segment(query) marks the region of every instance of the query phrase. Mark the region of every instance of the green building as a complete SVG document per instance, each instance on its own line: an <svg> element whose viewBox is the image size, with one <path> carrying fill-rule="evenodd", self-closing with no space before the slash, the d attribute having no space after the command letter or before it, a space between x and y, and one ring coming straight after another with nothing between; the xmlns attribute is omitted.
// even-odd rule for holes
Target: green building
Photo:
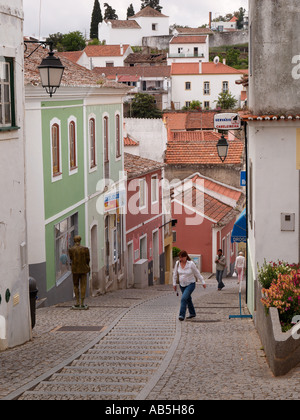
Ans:
<svg viewBox="0 0 300 420"><path fill-rule="evenodd" d="M104 211L104 199L113 181L117 183L124 169L123 149L123 98L127 91L128 87L97 77L90 71L62 58L63 63L66 68L61 86L51 100L39 84L39 79L35 69L45 52L37 51L29 59L25 59L26 180L26 195L28 234L28 255L30 275L36 279L38 286L40 299L45 299L45 304L49 305L73 299L73 287L71 269L68 253L68 248L73 245L74 235L81 235L83 245L90 248L91 258L91 268L89 293L94 294L125 287L125 266L124 262L125 236L124 215Z"/></svg>

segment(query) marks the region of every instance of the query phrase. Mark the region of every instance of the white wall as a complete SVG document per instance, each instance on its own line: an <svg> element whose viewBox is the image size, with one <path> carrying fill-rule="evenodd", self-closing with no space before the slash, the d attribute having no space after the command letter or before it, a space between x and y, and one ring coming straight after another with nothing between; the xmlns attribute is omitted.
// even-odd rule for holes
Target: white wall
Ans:
<svg viewBox="0 0 300 420"><path fill-rule="evenodd" d="M137 141L139 142L139 156L145 158L164 163L164 154L166 149L167 139L167 132L164 124L163 123L162 119L146 119L124 118L125 126L125 131L130 135ZM128 153L130 153L130 148L127 149Z"/></svg>
<svg viewBox="0 0 300 420"><path fill-rule="evenodd" d="M45 219L44 196L44 181L43 158L43 147L41 135L42 131L41 112L41 100L36 101L26 98L26 111L25 115L26 129L26 184L28 187L26 197L28 240L28 261L29 265L45 263L46 259L45 240ZM27 91L29 93L30 87Z"/></svg>
<svg viewBox="0 0 300 420"><path fill-rule="evenodd" d="M253 229L249 228L249 244L253 261L253 272L257 273L257 264L262 265L265 258L267 262L281 260L291 263L298 262L299 254L299 172L296 168L296 135L297 123L281 121L277 122L261 123L254 122L249 124L249 159L253 166ZM281 232L281 213L296 213L296 226L294 232Z"/></svg>
<svg viewBox="0 0 300 420"><path fill-rule="evenodd" d="M105 40L107 45L114 45L122 43L127 44L133 46L142 46L142 29L112 29L112 26L109 21L108 24L104 21L99 24L99 40L101 41Z"/></svg>
<svg viewBox="0 0 300 420"><path fill-rule="evenodd" d="M140 17L133 19L141 26L142 30L142 37L158 36L162 36L169 35L169 18L167 17ZM156 26L156 30L152 30L152 26L154 23Z"/></svg>
<svg viewBox="0 0 300 420"><path fill-rule="evenodd" d="M2 0L0 4L0 56L14 58L15 84L16 123L18 130L0 132L0 190L1 194L0 207L0 292L2 299L0 306L0 350L22 344L31 338L31 323L29 309L29 294L26 225L25 200L25 178L24 141L24 103L23 80L24 55L23 38L23 0ZM7 288L11 294L10 302L6 303L5 296ZM24 252L21 258L21 248Z"/></svg>
<svg viewBox="0 0 300 420"><path fill-rule="evenodd" d="M235 84L235 81L240 79L240 75L230 75L226 74L222 75L210 75L201 74L197 75L172 75L172 102L179 103L180 108L184 107L186 101L199 100L204 107L204 101L210 101L210 108L214 109L216 106L216 102L219 95L222 91L224 81L229 81L229 91L238 101L239 106L241 96L242 86ZM204 82L210 81L210 95L204 95ZM185 82L191 82L191 90L185 90Z"/></svg>
<svg viewBox="0 0 300 420"><path fill-rule="evenodd" d="M87 69L91 70L96 67L106 67L107 63L113 63L115 68L116 67L123 67L124 65L124 61L128 56L129 54L133 52L131 48L127 48L127 50L123 47L124 54L120 56L114 56L88 57L86 53L84 51L77 63L82 66L87 68ZM120 52L121 50L121 44L120 46Z"/></svg>
<svg viewBox="0 0 300 420"><path fill-rule="evenodd" d="M209 62L209 49L208 36L207 38L207 42L200 44L179 44L181 43L175 44L173 43L169 45L168 64L169 66L173 62L183 62L183 58L185 59L184 62L199 62L200 58L204 62ZM194 49L196 46L198 49L198 57L194 57ZM180 58L178 51L179 47L181 49ZM203 53L204 57L200 57Z"/></svg>
<svg viewBox="0 0 300 420"><path fill-rule="evenodd" d="M99 40L106 40L106 45L111 45L123 43L124 44L128 44L132 46L142 46L142 41L143 37L158 36L162 36L169 35L169 17L139 17L141 18L129 19L130 20L135 20L141 27L141 29L112 29L112 26L110 22L106 23L105 21L99 24ZM152 30L152 24L156 24L156 30Z"/></svg>

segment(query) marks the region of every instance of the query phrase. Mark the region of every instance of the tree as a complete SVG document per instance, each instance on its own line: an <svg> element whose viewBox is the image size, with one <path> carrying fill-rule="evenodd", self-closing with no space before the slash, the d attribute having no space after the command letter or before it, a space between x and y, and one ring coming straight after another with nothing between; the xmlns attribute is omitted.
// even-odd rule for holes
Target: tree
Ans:
<svg viewBox="0 0 300 420"><path fill-rule="evenodd" d="M229 91L225 91L227 92L222 92L219 94L217 103L216 107L224 110L229 109L234 109L237 104L238 101L235 98Z"/></svg>
<svg viewBox="0 0 300 420"><path fill-rule="evenodd" d="M131 3L127 10L127 21L128 19L128 18L134 16L135 14L134 8L132 3Z"/></svg>
<svg viewBox="0 0 300 420"><path fill-rule="evenodd" d="M137 93L134 97L131 104L132 117L135 118L153 118L153 119L162 117L162 113L156 106L154 97L150 95L142 93Z"/></svg>
<svg viewBox="0 0 300 420"><path fill-rule="evenodd" d="M163 7L159 5L159 1L161 0L142 0L141 10L149 6L158 11L159 12L161 12L162 8Z"/></svg>
<svg viewBox="0 0 300 420"><path fill-rule="evenodd" d="M244 16L246 12L246 8L245 10L242 6L237 13L236 11L234 14L237 18L238 19L237 22L237 28L239 29L243 29Z"/></svg>
<svg viewBox="0 0 300 420"><path fill-rule="evenodd" d="M91 24L90 33L90 39L98 39L99 23L101 23L103 20L102 14L99 2L99 0L95 0L94 7L92 14Z"/></svg>
<svg viewBox="0 0 300 420"><path fill-rule="evenodd" d="M108 3L104 3L105 11L104 19L107 20L118 20L118 15L116 14L116 10L111 7Z"/></svg>
<svg viewBox="0 0 300 420"><path fill-rule="evenodd" d="M84 49L86 45L86 41L84 36L83 35L80 31L76 31L66 34L58 33L50 35L49 36L46 40L48 41L52 41L54 49L55 49L60 52L65 51L80 51Z"/></svg>

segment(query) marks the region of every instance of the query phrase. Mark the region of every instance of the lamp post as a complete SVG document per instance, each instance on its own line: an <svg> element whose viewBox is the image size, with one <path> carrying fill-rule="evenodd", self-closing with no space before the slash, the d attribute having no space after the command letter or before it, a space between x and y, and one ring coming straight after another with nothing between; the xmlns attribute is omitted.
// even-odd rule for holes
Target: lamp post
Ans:
<svg viewBox="0 0 300 420"><path fill-rule="evenodd" d="M229 145L226 139L223 134L219 140L217 145L218 155L222 162L224 162L226 159L227 158Z"/></svg>
<svg viewBox="0 0 300 420"><path fill-rule="evenodd" d="M50 96L51 98L55 94L58 88L60 87L65 67L62 64L59 58L54 56L53 47L53 42L33 41L24 41L27 50L27 44L40 44L25 58L29 58L39 47L43 45L45 49L48 44L50 46L50 50L48 56L42 60L41 64L38 67L40 74L41 82L43 87Z"/></svg>

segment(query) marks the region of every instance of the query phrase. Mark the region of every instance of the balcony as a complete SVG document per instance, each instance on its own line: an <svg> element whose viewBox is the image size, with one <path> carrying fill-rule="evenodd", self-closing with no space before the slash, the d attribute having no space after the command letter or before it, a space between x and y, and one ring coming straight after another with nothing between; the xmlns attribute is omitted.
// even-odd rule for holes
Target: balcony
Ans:
<svg viewBox="0 0 300 420"><path fill-rule="evenodd" d="M169 53L168 56L168 58L204 58L204 54L202 53L195 54L177 53Z"/></svg>

